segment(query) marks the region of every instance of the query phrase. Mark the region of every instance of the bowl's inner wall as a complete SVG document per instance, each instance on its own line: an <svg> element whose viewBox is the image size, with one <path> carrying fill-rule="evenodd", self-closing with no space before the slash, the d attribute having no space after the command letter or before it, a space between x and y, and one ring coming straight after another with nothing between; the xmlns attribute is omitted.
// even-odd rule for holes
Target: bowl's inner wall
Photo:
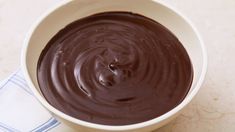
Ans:
<svg viewBox="0 0 235 132"><path fill-rule="evenodd" d="M87 0L85 1L73 1L69 2L61 7L57 9L50 14L40 23L32 34L28 44L28 48L26 52L26 65L31 79L34 85L40 93L40 91L37 80L37 65L38 59L42 50L48 42L57 32L70 23L80 18L101 12L112 11L128 11L144 15L155 20L160 23L166 27L176 35L186 49L189 55L193 65L194 73L194 77L191 89L189 92L190 93L195 86L199 78L202 71L203 59L202 46L201 48L200 42L196 34L190 25L180 16L166 7L163 6L155 2L146 0L147 1L139 0L122 0L116 1L104 0L100 1L94 0Z"/></svg>

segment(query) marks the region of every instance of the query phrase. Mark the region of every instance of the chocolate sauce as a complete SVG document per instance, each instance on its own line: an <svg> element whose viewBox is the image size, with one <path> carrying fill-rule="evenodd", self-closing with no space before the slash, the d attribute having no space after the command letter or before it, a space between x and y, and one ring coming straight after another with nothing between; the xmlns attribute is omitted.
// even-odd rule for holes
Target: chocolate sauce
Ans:
<svg viewBox="0 0 235 132"><path fill-rule="evenodd" d="M37 73L39 85L43 94L48 102L57 109L65 113L78 119L94 123L109 125L124 125L138 123L155 118L169 111L179 104L186 96L191 86L193 75L193 69L188 54L178 39L166 28L160 24L146 17L137 14L126 12L107 12L89 16L76 21L70 24L56 34L49 42L42 52L39 60Z"/></svg>

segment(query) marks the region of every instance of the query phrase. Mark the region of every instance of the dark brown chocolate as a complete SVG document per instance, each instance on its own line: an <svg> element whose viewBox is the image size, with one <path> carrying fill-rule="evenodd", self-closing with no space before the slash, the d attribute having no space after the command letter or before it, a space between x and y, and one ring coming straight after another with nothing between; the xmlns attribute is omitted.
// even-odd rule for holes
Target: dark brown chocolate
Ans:
<svg viewBox="0 0 235 132"><path fill-rule="evenodd" d="M49 42L42 52L39 60L37 73L39 85L43 94L48 102L53 106L63 112L78 119L94 123L109 125L124 125L138 123L155 118L169 111L179 104L186 96L191 86L193 75L193 69L188 54L180 42L170 31L160 24L150 19L140 15L126 12L107 12L90 16L76 21L68 25L54 36Z"/></svg>

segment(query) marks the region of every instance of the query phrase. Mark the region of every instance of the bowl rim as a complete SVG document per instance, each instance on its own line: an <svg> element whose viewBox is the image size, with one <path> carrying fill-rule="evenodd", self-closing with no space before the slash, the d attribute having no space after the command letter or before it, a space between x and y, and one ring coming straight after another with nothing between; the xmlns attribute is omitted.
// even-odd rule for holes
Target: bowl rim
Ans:
<svg viewBox="0 0 235 132"><path fill-rule="evenodd" d="M73 0L65 0L63 1L58 3L54 6L45 12L32 26L26 35L25 39L23 43L23 46L21 54L21 67L27 83L35 96L39 101L45 108L59 117L66 120L85 127L96 129L114 131L118 131L139 129L145 127L153 125L157 123L159 123L171 117L177 113L182 109L195 97L204 81L207 69L207 53L205 45L198 31L191 21L177 10L167 3L160 0L150 0L172 11L182 18L192 29L196 35L196 36L199 41L200 47L202 51L203 62L202 66L202 70L198 80L194 88L191 92L181 103L171 110L164 114L160 116L150 120L143 122L134 124L126 125L121 125L117 126L107 125L98 124L85 121L72 117L58 110L49 104L40 94L36 89L30 77L30 76L26 62L27 62L27 54L29 42L32 36L32 35L37 27L46 17L57 9L67 4Z"/></svg>

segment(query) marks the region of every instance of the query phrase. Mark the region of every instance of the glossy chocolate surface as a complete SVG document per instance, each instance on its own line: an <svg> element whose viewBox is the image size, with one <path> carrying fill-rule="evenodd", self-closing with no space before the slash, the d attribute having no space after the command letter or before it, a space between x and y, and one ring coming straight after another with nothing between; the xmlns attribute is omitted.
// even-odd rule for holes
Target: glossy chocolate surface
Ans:
<svg viewBox="0 0 235 132"><path fill-rule="evenodd" d="M193 69L188 54L178 39L167 29L159 23L140 15L127 12L107 12L89 16L71 23L55 35L49 42L42 52L38 64L38 69L37 73L39 85L44 96L51 105L63 112L78 119L94 123L109 125L124 125L138 123L155 118L169 111L179 104L186 96L191 86L193 75Z"/></svg>

